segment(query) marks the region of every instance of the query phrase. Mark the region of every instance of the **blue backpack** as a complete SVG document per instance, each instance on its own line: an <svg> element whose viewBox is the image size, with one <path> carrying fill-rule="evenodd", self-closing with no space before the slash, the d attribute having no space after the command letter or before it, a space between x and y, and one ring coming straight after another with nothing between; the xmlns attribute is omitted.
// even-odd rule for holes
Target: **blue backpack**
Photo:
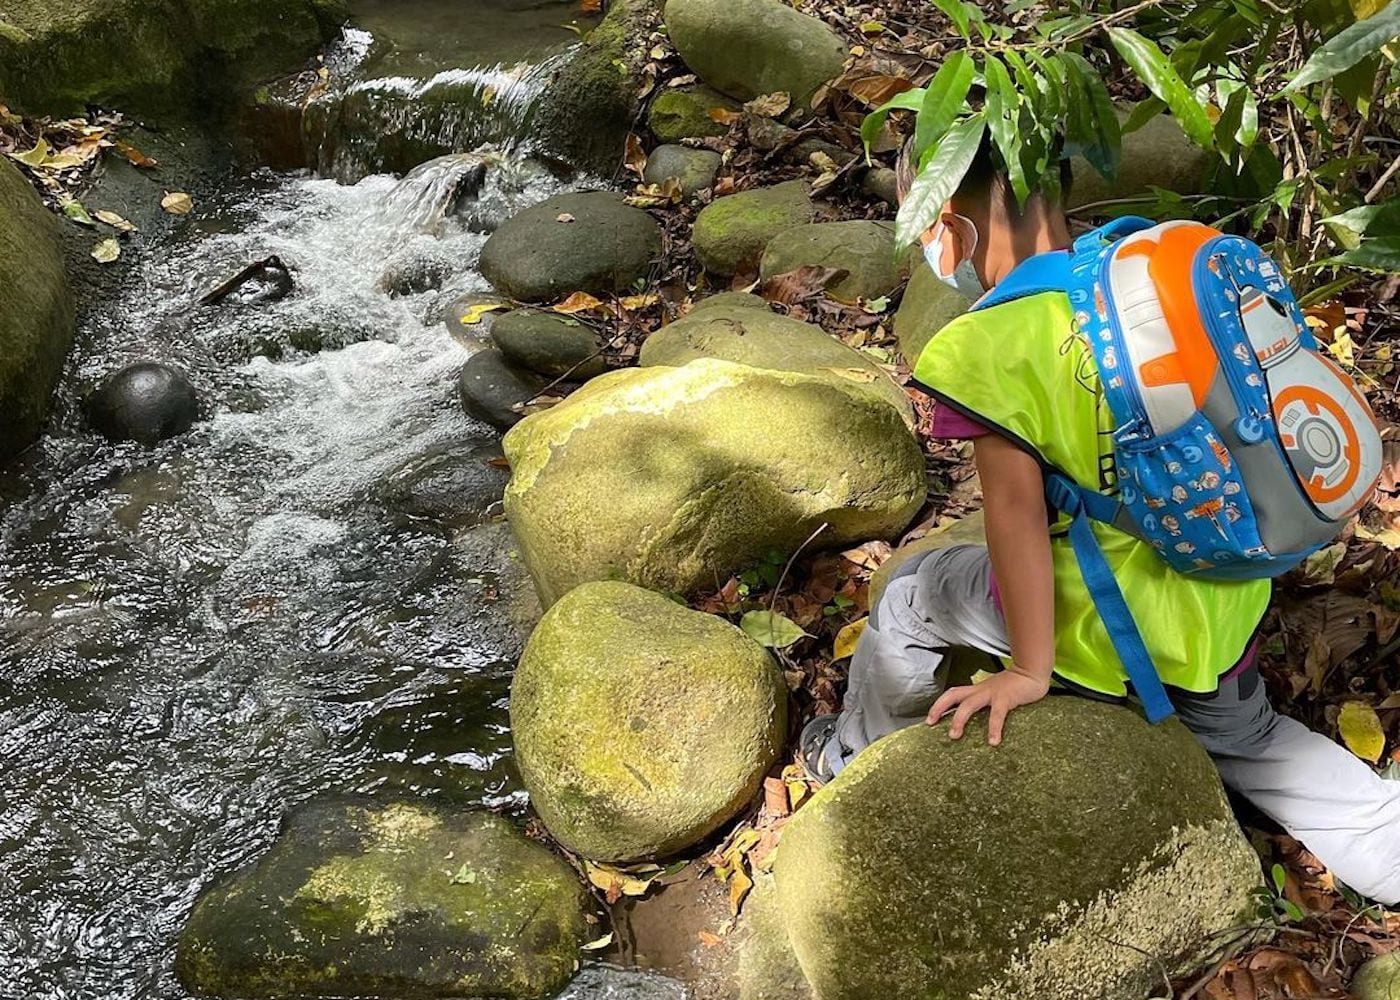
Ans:
<svg viewBox="0 0 1400 1000"><path fill-rule="evenodd" d="M1372 412L1351 378L1321 352L1279 267L1254 243L1193 222L1155 223L1128 216L1076 239L1072 251L1043 254L1025 261L974 307L978 311L1041 292L1062 290L1070 299L1076 330L1091 346L1106 403L1114 419L1115 488L1110 494L1088 489L1058 471L1046 474L1049 504L1070 518L1069 537L1088 590L1151 721L1173 714L1168 697L1089 522L1108 523L1147 542L1176 571L1218 580L1278 577L1333 540L1372 494L1381 470L1381 444Z"/></svg>

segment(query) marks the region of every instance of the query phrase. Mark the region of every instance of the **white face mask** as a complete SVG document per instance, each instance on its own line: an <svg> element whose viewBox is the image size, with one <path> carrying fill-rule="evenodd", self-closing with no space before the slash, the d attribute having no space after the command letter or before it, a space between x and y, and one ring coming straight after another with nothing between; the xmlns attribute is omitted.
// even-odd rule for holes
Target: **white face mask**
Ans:
<svg viewBox="0 0 1400 1000"><path fill-rule="evenodd" d="M971 242L961 260L949 269L951 254L944 245L945 239L952 236L941 216L928 241L923 246L924 257L936 276L942 281L969 299L976 300L987 292L978 275L971 259L979 240L975 224L964 216L955 214L954 219L960 220L970 237Z"/></svg>

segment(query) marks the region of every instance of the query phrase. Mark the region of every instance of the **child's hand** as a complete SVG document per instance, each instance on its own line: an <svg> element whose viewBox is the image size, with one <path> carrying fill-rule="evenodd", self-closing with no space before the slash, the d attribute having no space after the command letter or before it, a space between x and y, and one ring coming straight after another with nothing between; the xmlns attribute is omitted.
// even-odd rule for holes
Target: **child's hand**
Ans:
<svg viewBox="0 0 1400 1000"><path fill-rule="evenodd" d="M1040 700L1048 693L1050 681L1019 671L1014 666L975 685L952 688L942 694L930 709L927 720L929 725L934 725L948 712L956 706L949 732L951 739L960 739L969 720L983 708L990 708L988 743L994 746L1001 744L1005 720L1011 710Z"/></svg>

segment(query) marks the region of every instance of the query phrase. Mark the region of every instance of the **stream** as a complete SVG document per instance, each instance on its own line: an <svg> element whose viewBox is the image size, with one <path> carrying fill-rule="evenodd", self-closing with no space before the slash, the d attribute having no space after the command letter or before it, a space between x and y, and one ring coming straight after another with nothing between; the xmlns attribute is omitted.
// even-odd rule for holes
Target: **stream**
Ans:
<svg viewBox="0 0 1400 1000"><path fill-rule="evenodd" d="M188 996L172 975L175 938L200 889L268 848L285 811L322 793L405 795L520 812L525 798L511 762L506 697L532 599L512 562L497 500L504 480L497 434L461 413L454 378L467 353L441 321L459 294L488 288L474 267L487 230L521 208L569 186L514 147L500 145L475 157L433 162L401 179L363 162L321 176L256 169L232 177L131 265L118 296L86 310L46 436L0 476L0 999L174 1000ZM363 0L347 47L379 51L349 88L409 91L435 79L488 80L507 113L525 114L533 65L567 47L569 7L555 3ZM188 433L150 449L98 439L82 420L81 393L111 371L145 358L171 362L191 375L209 416ZM197 299L248 263L275 253L294 270L297 290L278 302L235 296L212 308ZM685 991L665 979L591 967L565 996L679 998ZM484 157L486 184L463 212L450 212L458 182ZM431 272L432 291L393 296L385 273ZM466 153L482 138L467 128L435 138Z"/></svg>

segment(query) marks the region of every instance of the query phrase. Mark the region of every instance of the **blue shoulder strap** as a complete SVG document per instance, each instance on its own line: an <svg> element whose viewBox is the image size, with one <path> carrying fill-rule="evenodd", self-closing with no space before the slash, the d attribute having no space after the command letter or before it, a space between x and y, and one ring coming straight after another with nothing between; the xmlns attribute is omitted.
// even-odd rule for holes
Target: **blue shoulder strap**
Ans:
<svg viewBox="0 0 1400 1000"><path fill-rule="evenodd" d="M1121 508L1118 501L1082 487L1061 473L1049 472L1046 479L1046 496L1052 506L1070 517L1069 539L1085 584L1148 719L1155 724L1173 715L1173 707L1117 582L1092 529L1090 519L1113 525ZM1093 256L1105 244L1153 224L1149 220L1127 216L1077 239L1074 251L1058 251L1037 255L1024 261L972 308L981 310L1047 291L1070 291L1075 282L1073 267L1076 257Z"/></svg>

